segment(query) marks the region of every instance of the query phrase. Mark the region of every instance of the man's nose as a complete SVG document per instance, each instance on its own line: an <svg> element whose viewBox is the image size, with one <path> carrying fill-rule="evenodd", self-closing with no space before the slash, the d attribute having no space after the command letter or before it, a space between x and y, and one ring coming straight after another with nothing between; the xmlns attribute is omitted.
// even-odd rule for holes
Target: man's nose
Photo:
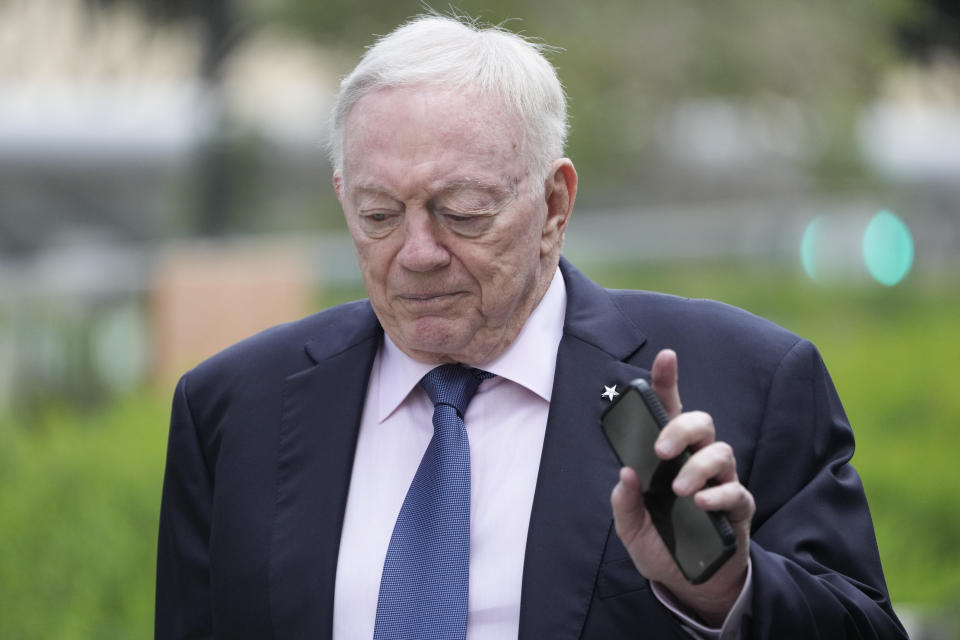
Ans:
<svg viewBox="0 0 960 640"><path fill-rule="evenodd" d="M403 245L397 256L397 260L401 266L412 271L427 272L447 265L450 260L450 253L442 243L439 236L442 232L430 212L425 210L413 211L408 210L404 218L404 231Z"/></svg>

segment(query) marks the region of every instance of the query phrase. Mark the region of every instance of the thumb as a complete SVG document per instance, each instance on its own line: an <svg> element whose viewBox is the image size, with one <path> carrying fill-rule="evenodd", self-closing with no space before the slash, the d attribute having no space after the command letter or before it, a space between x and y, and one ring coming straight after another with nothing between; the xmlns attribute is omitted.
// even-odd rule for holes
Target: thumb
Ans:
<svg viewBox="0 0 960 640"><path fill-rule="evenodd" d="M678 378L678 365L676 353L671 349L663 349L657 354L652 367L651 374L652 388L663 406L669 419L673 419L683 411L677 384Z"/></svg>

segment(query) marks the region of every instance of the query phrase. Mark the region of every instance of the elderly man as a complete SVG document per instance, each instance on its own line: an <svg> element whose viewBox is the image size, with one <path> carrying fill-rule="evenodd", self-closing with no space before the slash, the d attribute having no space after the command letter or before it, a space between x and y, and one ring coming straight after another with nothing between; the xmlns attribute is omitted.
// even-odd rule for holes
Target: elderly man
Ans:
<svg viewBox="0 0 960 640"><path fill-rule="evenodd" d="M161 516L156 624L158 638L415 638L528 639L714 637L901 637L903 632L889 604L863 490L852 466L853 437L824 366L812 345L779 327L719 303L599 288L559 256L577 190L575 166L563 154L566 125L565 99L554 70L534 45L510 33L435 15L410 22L378 42L342 84L332 127L333 182L355 244L368 298L259 334L209 359L181 379L175 396ZM671 486L703 509L726 512L736 534L737 551L708 581L694 586L682 575L650 520L636 473L618 464L599 427L600 413L628 380L647 377L671 419L656 442L656 455L669 460L688 448L694 452Z"/></svg>

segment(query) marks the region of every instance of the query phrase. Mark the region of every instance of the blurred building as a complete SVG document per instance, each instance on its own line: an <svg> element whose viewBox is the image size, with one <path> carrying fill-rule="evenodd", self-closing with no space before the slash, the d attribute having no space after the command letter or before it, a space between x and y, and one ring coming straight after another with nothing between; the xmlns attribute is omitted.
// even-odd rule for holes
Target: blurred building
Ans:
<svg viewBox="0 0 960 640"><path fill-rule="evenodd" d="M205 264L192 264L183 251L160 248L196 235L210 148L220 149L238 211L263 206L277 229L303 227L315 214L315 177L327 174L323 140L333 77L322 54L306 43L264 30L249 34L233 53L218 86L207 86L199 77L202 46L192 25L150 25L129 5L99 11L83 0L14 0L0 4L0 407L49 394L96 398L105 391L136 386L153 370L166 367L172 354L184 354L184 346L171 344L183 322L170 283L181 282L195 289L217 272L251 283L277 277L252 274L231 249L221 266L209 264L219 254L212 248ZM259 311L237 319L235 310L219 309L233 318L208 342L225 347L224 339L263 327L305 312L315 279L311 271L289 269L299 300L279 303L268 295ZM192 304L197 315L203 312L213 298L205 294ZM195 278L176 276L178 259L195 271ZM280 195L261 202L251 184ZM286 257L287 262L307 264L300 253ZM276 271L283 260L271 260L265 268ZM195 336L182 338L184 345L197 344ZM193 361L209 353L209 348L193 354ZM253 247L250 258L264 252ZM269 287L271 296L284 287ZM247 309L258 305L247 298Z"/></svg>
<svg viewBox="0 0 960 640"><path fill-rule="evenodd" d="M241 44L227 64L221 87L205 86L199 76L201 43L189 26L150 26L127 5L108 11L91 11L83 0L17 0L0 4L0 250L9 256L89 238L146 241L192 234L196 206L192 191L200 188L191 177L200 170L198 151L226 135L241 155L244 141L253 141L266 160L262 168L288 174L263 178L300 182L322 166L325 117L333 80L321 54L306 44L270 33L254 33Z"/></svg>

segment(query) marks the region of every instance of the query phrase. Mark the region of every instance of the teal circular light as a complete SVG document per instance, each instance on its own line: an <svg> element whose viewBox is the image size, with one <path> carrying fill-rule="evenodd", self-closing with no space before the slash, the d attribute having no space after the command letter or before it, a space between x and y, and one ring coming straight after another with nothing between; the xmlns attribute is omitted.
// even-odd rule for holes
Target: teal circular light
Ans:
<svg viewBox="0 0 960 640"><path fill-rule="evenodd" d="M881 211L874 216L868 224L863 237L862 250L865 263L869 272L874 279L887 286L895 286L910 272L914 256L914 247L912 235L904 222L891 211Z"/></svg>
<svg viewBox="0 0 960 640"><path fill-rule="evenodd" d="M823 243L822 234L823 219L819 216L811 221L806 228L802 237L800 250L802 266L808 277L815 281L821 276L820 255Z"/></svg>

